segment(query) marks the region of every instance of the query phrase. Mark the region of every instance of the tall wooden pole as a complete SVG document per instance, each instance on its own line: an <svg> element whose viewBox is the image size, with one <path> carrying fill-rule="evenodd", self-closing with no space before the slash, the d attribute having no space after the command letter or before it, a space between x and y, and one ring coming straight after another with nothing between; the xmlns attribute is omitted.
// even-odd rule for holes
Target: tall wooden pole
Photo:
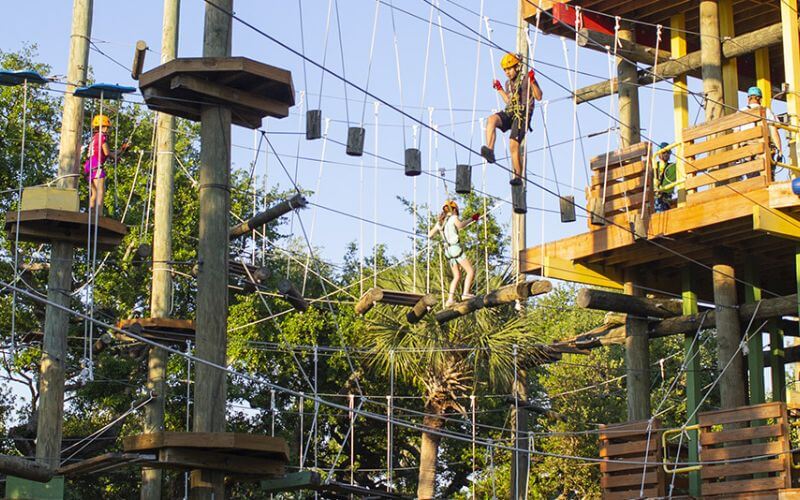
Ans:
<svg viewBox="0 0 800 500"><path fill-rule="evenodd" d="M170 313L172 292L172 276L169 263L172 259L172 243L171 236L173 215L175 118L171 115L159 113L157 117L156 144L157 149L153 249L153 274L151 288L151 316L159 318L168 317ZM149 350L147 387L155 398L144 407L144 433L152 433L164 430L167 352L163 349L152 346ZM175 58L177 53L179 26L180 0L164 0L162 31L161 64L165 63ZM161 498L162 484L162 470L153 468L142 468L141 500L157 500Z"/></svg>
<svg viewBox="0 0 800 500"><path fill-rule="evenodd" d="M196 354L200 358L222 366L226 365L228 294L228 219L229 207L231 111L218 106L204 106L201 116L201 145L199 175L199 239L198 254L199 262L196 323ZM194 420L194 432L225 432L226 374L220 369L197 363ZM233 0L212 0L206 4L203 57L229 57L231 52L232 19L226 12L233 12ZM224 474L203 470L194 470L191 479L191 498L196 499L212 499L219 500L224 498Z"/></svg>
<svg viewBox="0 0 800 500"><path fill-rule="evenodd" d="M736 58L727 58L722 63L723 100L725 105L723 109L723 114L730 114L738 110L738 92L739 88L738 77L738 66ZM719 0L718 6L719 24L719 30L720 36L727 39L735 37L734 20L734 13L733 0Z"/></svg>
<svg viewBox="0 0 800 500"><path fill-rule="evenodd" d="M723 116L723 103L721 49L719 27L718 5L717 0L700 0L700 33L703 88L705 99L705 116L707 122Z"/></svg>
<svg viewBox="0 0 800 500"><path fill-rule="evenodd" d="M701 370L699 350L700 346L699 332L695 330L685 332L684 341L684 362L686 377L686 397L687 425L694 425L699 422L697 410L700 406L702 397L700 380ZM698 303L692 269L687 266L681 270L682 290L682 311L684 315L697 314L698 310ZM689 439L687 443L688 459L690 463L699 461L698 430L689 431ZM701 493L701 479L699 471L691 471L689 475L689 493L695 497L699 497Z"/></svg>
<svg viewBox="0 0 800 500"><path fill-rule="evenodd" d="M626 337L625 341L627 399L628 417L629 421L650 419L650 382L649 341L646 320L636 319L629 314L625 322ZM642 291L636 287L636 273L632 270L626 270L624 293L635 296L642 296Z"/></svg>
<svg viewBox="0 0 800 500"><path fill-rule="evenodd" d="M618 57L617 66L617 73L619 85L618 94L620 129L620 144L622 148L641 142L640 120L638 88L638 77L636 65ZM635 33L630 25L622 22L618 35L620 39L636 42Z"/></svg>
<svg viewBox="0 0 800 500"><path fill-rule="evenodd" d="M40 390L37 429L36 454L37 461L54 468L59 466L64 399L65 365L67 354L68 313L48 304L46 312L42 356L40 366ZM72 92L76 87L86 84L93 4L93 0L74 0L72 26L67 77L68 83L65 96L59 150L58 186L62 188L76 188L78 183L77 168L80 158L81 137L83 118L83 99L74 96ZM49 301L69 308L70 289L72 282L73 246L69 243L54 243L52 247L47 292Z"/></svg>
<svg viewBox="0 0 800 500"><path fill-rule="evenodd" d="M673 97L674 121L674 135L675 141L682 141L682 130L689 125L688 106L688 96L687 75L682 75L674 78ZM687 46L685 30L685 14L681 13L670 17L670 38L671 56L675 59L685 56L687 52ZM676 159L677 181L682 182L686 177L683 147L681 144L677 151ZM678 206L685 205L686 193L684 188L681 184L678 188Z"/></svg>
<svg viewBox="0 0 800 500"><path fill-rule="evenodd" d="M513 454L514 460L511 469L511 481L510 496L512 500L524 500L526 496L528 476L528 453L518 451ZM526 247L526 214L512 213L512 254L514 258L514 266L517 282L525 281L525 277L520 271L519 253ZM515 436L515 447L519 450L526 450L527 446L528 410L514 407L512 411L512 419ZM523 16L525 0L518 0L518 24L516 46L517 52L527 56L528 50L527 35L528 25ZM527 401L527 371L523 369L518 369L517 377L512 388L513 394L517 401ZM522 178L526 179L527 164L526 157L526 139L520 143Z"/></svg>
<svg viewBox="0 0 800 500"><path fill-rule="evenodd" d="M717 262L713 267L713 283L718 345L718 368L721 372L719 383L722 409L746 405L746 382L743 378L744 369L743 356L739 348L742 339L741 328L737 307L737 294L734 268L731 263L732 257L725 253L721 253L716 257Z"/></svg>

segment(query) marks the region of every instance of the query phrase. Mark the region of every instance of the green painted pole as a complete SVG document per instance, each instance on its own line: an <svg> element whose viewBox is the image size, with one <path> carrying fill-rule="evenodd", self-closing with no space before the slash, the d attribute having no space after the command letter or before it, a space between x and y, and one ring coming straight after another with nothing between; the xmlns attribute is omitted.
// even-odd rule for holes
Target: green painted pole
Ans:
<svg viewBox="0 0 800 500"><path fill-rule="evenodd" d="M699 406L701 397L700 376L701 371L699 351L700 339L694 340L698 332L686 332L684 339L684 346L686 365L686 382L687 414L693 414L692 418L687 421L687 425L693 425L698 423L698 418L696 410ZM694 282L690 267L682 269L682 293L683 315L694 314L698 313L697 296L693 289ZM687 445L689 462L699 462L699 454L698 443L699 439L697 431L688 431L690 441ZM695 497L699 497L701 493L700 471L689 472L689 494Z"/></svg>
<svg viewBox="0 0 800 500"><path fill-rule="evenodd" d="M765 394L764 375L763 344L762 332L758 332L745 332L746 335L750 335L749 339L747 343L749 353L748 357L749 385L749 403L752 405L766 402ZM745 266L745 280L748 284L745 285L745 303L754 303L761 300L761 289L759 286L759 277L758 272L752 260L748 259Z"/></svg>
<svg viewBox="0 0 800 500"><path fill-rule="evenodd" d="M786 380L785 363L784 336L783 332L780 328L777 321L773 319L769 323L770 339L771 365L772 401L786 401Z"/></svg>

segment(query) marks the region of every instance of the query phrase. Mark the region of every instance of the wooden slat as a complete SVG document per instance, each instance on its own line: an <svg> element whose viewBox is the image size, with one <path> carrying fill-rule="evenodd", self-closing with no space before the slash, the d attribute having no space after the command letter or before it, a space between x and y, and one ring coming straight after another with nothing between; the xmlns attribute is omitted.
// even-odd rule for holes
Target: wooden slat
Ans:
<svg viewBox="0 0 800 500"><path fill-rule="evenodd" d="M752 123L762 118L756 114L751 112L746 113L742 112L738 112L719 119L704 123L700 125L683 129L682 134L682 139L686 142L692 141L705 136L719 133L748 123Z"/></svg>
<svg viewBox="0 0 800 500"><path fill-rule="evenodd" d="M603 500L629 500L632 498L640 498L639 494L640 492L638 488L634 490L613 491L605 490L603 492ZM656 487L653 487L644 489L642 498L651 498L663 496L663 492Z"/></svg>
<svg viewBox="0 0 800 500"><path fill-rule="evenodd" d="M640 421L628 422L623 424L607 425L600 426L599 440L605 440L625 438L634 436L640 439L646 436L649 427L652 435L652 429L659 428L660 422L656 419L651 426L647 420Z"/></svg>
<svg viewBox="0 0 800 500"><path fill-rule="evenodd" d="M636 194L630 194L626 197L620 198L606 202L604 206L606 213L610 213L619 210L628 208L632 211L636 211L640 208L643 197L643 193L641 191ZM647 193L648 202L652 200L652 191L648 190Z"/></svg>
<svg viewBox="0 0 800 500"><path fill-rule="evenodd" d="M609 183L616 179L622 179L643 174L646 163L643 160L630 164L619 166L610 165L609 168L607 178L603 168L594 172L591 181L593 187L598 186L602 187L604 180L607 179L607 183Z"/></svg>
<svg viewBox="0 0 800 500"><path fill-rule="evenodd" d="M620 475L603 475L601 478L601 488L617 488L625 486L636 486L637 492L643 481L643 475L640 468L639 472L630 474ZM660 476L657 468L648 468L651 469L644 474L644 483L646 486L659 482Z"/></svg>
<svg viewBox="0 0 800 500"><path fill-rule="evenodd" d="M776 424L756 427L737 429L725 430L717 432L702 432L700 438L701 445L705 446L723 443L759 439L779 437L787 434L786 424Z"/></svg>
<svg viewBox="0 0 800 500"><path fill-rule="evenodd" d="M695 189L702 186L708 185L749 174L754 172L763 173L765 169L765 161L762 157L761 158L744 163L710 171L700 172L686 179L685 184L685 189Z"/></svg>
<svg viewBox="0 0 800 500"><path fill-rule="evenodd" d="M593 170L599 169L605 167L607 161L609 165L620 163L639 157L645 156L647 153L648 143L638 143L622 149L617 150L608 154L608 159L606 159L606 153L593 157L590 161L590 168Z"/></svg>
<svg viewBox="0 0 800 500"><path fill-rule="evenodd" d="M641 440L615 444L605 444L600 447L600 457L616 457L618 458L622 455L639 454L644 455L646 449L653 450L658 448L658 441L656 438L655 434L650 436L649 445L646 436L642 436Z"/></svg>
<svg viewBox="0 0 800 500"><path fill-rule="evenodd" d="M701 478L707 479L765 473L782 471L786 469L786 462L782 456L774 459L743 462L731 464L715 465L704 465L701 471Z"/></svg>
<svg viewBox="0 0 800 500"><path fill-rule="evenodd" d="M641 470L643 466L642 462L660 462L662 459L659 448L650 451L646 460L643 453L636 456L628 457L617 457L609 458L609 460L600 463L600 469L602 473L611 473L636 469ZM628 462L638 462L636 463L626 463Z"/></svg>
<svg viewBox="0 0 800 500"><path fill-rule="evenodd" d="M615 180L608 182L605 189L606 201L615 195L624 195L642 187L644 183L644 175L640 175L640 176L619 182ZM603 195L603 189L602 185L592 189L592 196L600 199Z"/></svg>
<svg viewBox="0 0 800 500"><path fill-rule="evenodd" d="M768 443L763 443L728 447L715 449L703 448L701 452L702 461L717 461L760 456L770 456L782 453L784 449L782 442L770 442Z"/></svg>
<svg viewBox="0 0 800 500"><path fill-rule="evenodd" d="M702 491L704 495L714 495L733 494L777 489L785 487L785 479L779 476L777 477L764 478L735 481L728 481L716 483L710 482L702 484Z"/></svg>
<svg viewBox="0 0 800 500"><path fill-rule="evenodd" d="M698 422L701 427L708 427L714 425L741 422L747 422L753 420L760 420L770 418L776 418L785 415L785 403L776 402L772 403L765 403L757 405L705 412L700 413L698 417Z"/></svg>
<svg viewBox="0 0 800 500"><path fill-rule="evenodd" d="M738 144L742 142L758 138L763 136L763 131L761 127L756 126L731 134L727 134L708 139L701 142L687 143L684 147L684 157L690 161L697 155L711 152L718 149Z"/></svg>
<svg viewBox="0 0 800 500"><path fill-rule="evenodd" d="M728 150L686 163L685 164L686 174L694 173L712 168L745 158L758 155L764 151L764 145L759 143L754 144L749 144L743 147Z"/></svg>
<svg viewBox="0 0 800 500"><path fill-rule="evenodd" d="M761 188L767 186L767 179L764 175L751 178L706 190L687 194L687 204L695 204L711 202L719 198L724 198L731 194L741 197L741 193ZM752 208L752 202L747 200L750 204Z"/></svg>

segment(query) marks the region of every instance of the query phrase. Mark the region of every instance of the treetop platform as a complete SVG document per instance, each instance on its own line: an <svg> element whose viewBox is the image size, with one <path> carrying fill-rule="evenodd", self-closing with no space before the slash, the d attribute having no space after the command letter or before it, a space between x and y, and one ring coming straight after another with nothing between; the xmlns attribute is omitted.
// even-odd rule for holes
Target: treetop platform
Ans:
<svg viewBox="0 0 800 500"><path fill-rule="evenodd" d="M253 129L260 127L263 118L267 116L281 118L288 116L289 109L295 102L291 72L242 57L202 57L198 58L177 58L142 74L139 79L140 90L150 110L158 111L195 121L200 121L203 106L223 106L231 109L233 124Z"/></svg>
<svg viewBox="0 0 800 500"><path fill-rule="evenodd" d="M18 224L20 241L39 243L64 242L71 243L77 247L86 247L89 240L88 234L89 228L95 222L89 220L89 213L52 209L36 209L34 210L23 210L18 213L14 211L7 212L5 216L5 229L10 241L14 241ZM126 226L120 222L107 217L99 216L97 220L97 248L101 250L109 250L119 245L127 232ZM92 237L94 237L94 227L92 227Z"/></svg>
<svg viewBox="0 0 800 500"><path fill-rule="evenodd" d="M228 476L252 478L281 476L285 474L285 466L289 460L289 447L284 439L267 436L235 433L171 432L157 432L123 437L124 453L155 453L158 459L152 463L148 463L148 467L184 469L207 469L225 472Z"/></svg>

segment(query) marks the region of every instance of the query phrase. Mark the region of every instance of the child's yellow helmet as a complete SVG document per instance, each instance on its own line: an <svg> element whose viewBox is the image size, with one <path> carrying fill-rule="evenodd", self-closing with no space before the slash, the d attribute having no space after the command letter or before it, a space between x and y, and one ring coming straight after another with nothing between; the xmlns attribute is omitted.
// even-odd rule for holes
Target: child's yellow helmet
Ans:
<svg viewBox="0 0 800 500"><path fill-rule="evenodd" d="M92 124L92 128L99 128L102 126L106 127L110 127L111 123L109 119L106 115L97 115L93 117Z"/></svg>
<svg viewBox="0 0 800 500"><path fill-rule="evenodd" d="M501 68L504 70L516 66L520 64L520 60L515 54L511 53L506 53L501 60Z"/></svg>
<svg viewBox="0 0 800 500"><path fill-rule="evenodd" d="M443 211L449 211L458 210L458 206L455 201L451 200L447 200L442 207Z"/></svg>

